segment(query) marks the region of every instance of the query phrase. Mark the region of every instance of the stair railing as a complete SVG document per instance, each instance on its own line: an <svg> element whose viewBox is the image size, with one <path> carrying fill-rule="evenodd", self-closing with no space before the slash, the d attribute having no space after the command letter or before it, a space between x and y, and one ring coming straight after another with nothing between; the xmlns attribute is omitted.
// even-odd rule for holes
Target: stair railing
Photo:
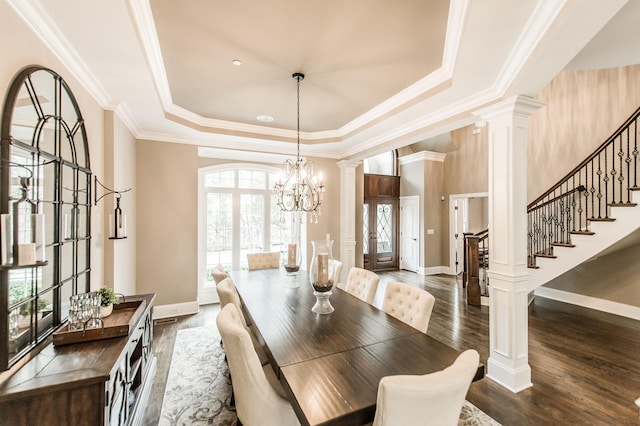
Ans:
<svg viewBox="0 0 640 426"><path fill-rule="evenodd" d="M554 257L553 246L572 246L571 234L592 234L589 228L590 221L614 221L609 215L609 207L631 205L631 191L638 188L638 124L640 108L588 157L547 191L528 205L528 262L530 267L536 267L536 257Z"/></svg>

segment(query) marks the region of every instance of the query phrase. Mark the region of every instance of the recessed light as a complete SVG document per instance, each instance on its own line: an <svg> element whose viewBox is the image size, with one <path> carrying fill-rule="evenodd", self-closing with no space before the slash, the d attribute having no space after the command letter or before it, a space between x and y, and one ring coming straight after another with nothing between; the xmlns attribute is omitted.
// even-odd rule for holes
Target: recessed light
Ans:
<svg viewBox="0 0 640 426"><path fill-rule="evenodd" d="M274 121L274 118L270 116L266 115L259 115L258 117L257 115L257 120L263 122L270 122Z"/></svg>
<svg viewBox="0 0 640 426"><path fill-rule="evenodd" d="M237 66L241 66L242 64L242 62L240 60L236 59L235 58L232 62L233 65Z"/></svg>

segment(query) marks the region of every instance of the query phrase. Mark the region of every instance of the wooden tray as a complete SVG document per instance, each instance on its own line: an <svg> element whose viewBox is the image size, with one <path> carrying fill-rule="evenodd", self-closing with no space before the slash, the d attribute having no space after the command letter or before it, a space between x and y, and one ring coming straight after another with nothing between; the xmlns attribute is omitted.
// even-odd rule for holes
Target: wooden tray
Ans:
<svg viewBox="0 0 640 426"><path fill-rule="evenodd" d="M76 330L70 331L68 324L53 334L53 345L63 345L124 336L128 336L130 332L144 311L147 303L143 300L118 303L113 305L113 313L107 317L102 319L105 327L83 330Z"/></svg>

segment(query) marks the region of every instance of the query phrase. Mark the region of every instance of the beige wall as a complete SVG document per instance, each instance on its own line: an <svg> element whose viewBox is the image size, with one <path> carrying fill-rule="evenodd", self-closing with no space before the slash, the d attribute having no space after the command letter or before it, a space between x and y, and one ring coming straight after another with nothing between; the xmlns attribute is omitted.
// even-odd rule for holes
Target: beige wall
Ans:
<svg viewBox="0 0 640 426"><path fill-rule="evenodd" d="M115 291L126 295L137 293L136 276L136 239L137 231L136 208L136 139L120 119L111 111L105 111L105 124L105 130L112 129L113 139L109 140L107 136L109 132L105 131L105 186L121 191L132 189L122 194L120 206L126 216L127 238L119 240L105 240L105 284L113 287ZM116 204L114 196L104 197L105 216L105 225L104 232L108 237L109 215L114 209ZM107 252L111 254L112 264L107 261ZM113 280L109 283L109 276Z"/></svg>
<svg viewBox="0 0 640 426"><path fill-rule="evenodd" d="M101 108L79 82L48 48L32 33L22 20L6 2L0 2L0 40L2 40L2 60L0 60L0 87L3 101L12 80L20 69L30 65L41 65L51 69L61 75L68 84L76 99L85 122L89 147L91 167L94 174L101 175L103 171L103 112ZM92 233L93 237L91 247L91 287L95 289L103 285L103 241L101 237L101 223L95 218L96 212L95 207L92 211Z"/></svg>
<svg viewBox="0 0 640 426"><path fill-rule="evenodd" d="M419 262L418 267L424 267L425 263L425 241L426 237L425 224L425 188L428 183L424 180L425 172L425 161L416 161L399 166L400 184L400 196L419 196Z"/></svg>
<svg viewBox="0 0 640 426"><path fill-rule="evenodd" d="M535 97L547 105L531 115L528 125L528 200L532 201L557 182L602 144L640 105L640 65L626 67L588 71L563 71Z"/></svg>
<svg viewBox="0 0 640 426"><path fill-rule="evenodd" d="M445 222L443 215L447 215L443 207L447 201L442 201L444 182L444 163L436 161L424 161L424 198L423 202L424 206L424 230L425 240L424 261L423 265L427 268L436 267L443 265L443 244L447 237L448 233L448 229L443 226ZM433 234L429 234L429 230L433 230Z"/></svg>
<svg viewBox="0 0 640 426"><path fill-rule="evenodd" d="M198 159L196 146L138 140L136 146L136 213L141 219L137 221L136 274L138 293L157 293L156 305L175 304L195 301L197 297L197 229L198 183Z"/></svg>

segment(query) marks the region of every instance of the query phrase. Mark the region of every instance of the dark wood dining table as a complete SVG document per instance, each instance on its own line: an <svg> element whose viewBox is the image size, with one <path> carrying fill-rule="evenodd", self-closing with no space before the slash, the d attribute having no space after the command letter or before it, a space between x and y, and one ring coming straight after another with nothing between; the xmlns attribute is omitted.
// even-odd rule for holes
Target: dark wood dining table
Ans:
<svg viewBox="0 0 640 426"><path fill-rule="evenodd" d="M290 276L281 268L249 271L234 271L230 274L235 283L242 301L244 314L253 331L264 346L266 354L302 425L358 425L372 422L375 412L378 384L381 378L388 375L425 374L441 370L452 364L461 352L410 326L344 291L334 287L330 300L335 310L332 314L319 315L310 311L316 300L306 271ZM484 365L480 364L474 381L484 377Z"/></svg>

